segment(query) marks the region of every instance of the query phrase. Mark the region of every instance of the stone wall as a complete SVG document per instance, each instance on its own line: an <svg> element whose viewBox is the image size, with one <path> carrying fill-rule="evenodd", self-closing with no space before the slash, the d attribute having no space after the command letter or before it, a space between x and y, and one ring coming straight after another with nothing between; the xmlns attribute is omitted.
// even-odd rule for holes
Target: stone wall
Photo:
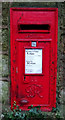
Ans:
<svg viewBox="0 0 65 120"><path fill-rule="evenodd" d="M58 71L57 74L58 78L57 76L57 81L59 80L61 84L61 96L65 95L65 91L63 95L63 89L65 89L64 87L65 83L64 81L65 79L65 73L64 75L65 69L65 63L64 65L65 59L65 31L64 33L65 27L65 3L61 2L62 3L58 2L38 2L40 3L36 2L20 2L22 3L18 2L3 2L2 5L2 79L0 79L2 82L2 98L3 110L5 107L6 106L10 105L10 91L9 93L10 85L10 14L9 16L10 11L10 7L58 7L58 55L57 70ZM62 96L61 98L61 103L64 104L65 104L64 102Z"/></svg>

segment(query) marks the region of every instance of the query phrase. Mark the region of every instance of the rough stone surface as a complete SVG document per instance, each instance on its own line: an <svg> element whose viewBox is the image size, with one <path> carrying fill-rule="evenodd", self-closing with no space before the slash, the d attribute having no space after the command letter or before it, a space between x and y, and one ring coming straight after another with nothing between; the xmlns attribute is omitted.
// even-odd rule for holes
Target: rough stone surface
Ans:
<svg viewBox="0 0 65 120"><path fill-rule="evenodd" d="M8 56L7 55L3 55L2 58L2 64L3 62L2 67L2 75L3 77L8 76L9 73L8 68Z"/></svg>

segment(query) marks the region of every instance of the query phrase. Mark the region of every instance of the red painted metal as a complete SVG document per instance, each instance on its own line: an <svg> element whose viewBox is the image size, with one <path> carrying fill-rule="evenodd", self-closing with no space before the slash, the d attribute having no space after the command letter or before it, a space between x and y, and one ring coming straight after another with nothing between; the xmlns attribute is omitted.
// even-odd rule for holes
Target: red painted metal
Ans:
<svg viewBox="0 0 65 120"><path fill-rule="evenodd" d="M19 105L21 109L27 110L28 106L33 105L33 106L37 106L40 105L42 110L48 110L48 111L52 110L52 107L56 107L56 88L57 70L57 43L58 25L58 9L56 8L11 8L10 11L10 22L11 40L11 107L13 106L13 102L16 101L18 105ZM39 50L42 49L42 73L25 73L25 49ZM36 46L32 46L32 42L36 42Z"/></svg>

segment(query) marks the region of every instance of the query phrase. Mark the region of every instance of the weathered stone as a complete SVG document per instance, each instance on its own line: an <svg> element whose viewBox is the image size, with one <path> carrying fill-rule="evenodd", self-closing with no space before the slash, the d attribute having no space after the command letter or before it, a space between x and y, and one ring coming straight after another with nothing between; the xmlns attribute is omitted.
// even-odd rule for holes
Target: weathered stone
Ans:
<svg viewBox="0 0 65 120"><path fill-rule="evenodd" d="M2 76L8 76L9 72L8 67L8 56L6 55L2 55Z"/></svg>
<svg viewBox="0 0 65 120"><path fill-rule="evenodd" d="M8 43L9 45L8 40L8 30L7 29L3 29L2 32L2 50L4 51L8 51Z"/></svg>
<svg viewBox="0 0 65 120"><path fill-rule="evenodd" d="M9 91L8 82L3 82L2 80L2 103L5 104L3 105L8 104L9 98Z"/></svg>

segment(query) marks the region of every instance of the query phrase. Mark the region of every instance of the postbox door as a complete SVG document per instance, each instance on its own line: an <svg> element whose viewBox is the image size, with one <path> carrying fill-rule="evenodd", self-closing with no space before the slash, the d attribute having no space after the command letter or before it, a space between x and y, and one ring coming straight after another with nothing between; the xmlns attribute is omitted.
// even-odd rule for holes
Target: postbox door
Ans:
<svg viewBox="0 0 65 120"><path fill-rule="evenodd" d="M46 42L46 43L44 42L40 43L42 42L37 43L37 42L35 43L39 45L36 47L31 47L32 43L33 42L18 42L17 40L16 52L17 50L17 63L18 63L16 67L16 73L19 75L17 76L18 82L18 96L21 104L23 104L23 100L28 102L27 105L32 105L30 104L39 105L48 104L49 102L49 91L50 87L49 80L50 71L49 67L50 57L50 42Z"/></svg>

